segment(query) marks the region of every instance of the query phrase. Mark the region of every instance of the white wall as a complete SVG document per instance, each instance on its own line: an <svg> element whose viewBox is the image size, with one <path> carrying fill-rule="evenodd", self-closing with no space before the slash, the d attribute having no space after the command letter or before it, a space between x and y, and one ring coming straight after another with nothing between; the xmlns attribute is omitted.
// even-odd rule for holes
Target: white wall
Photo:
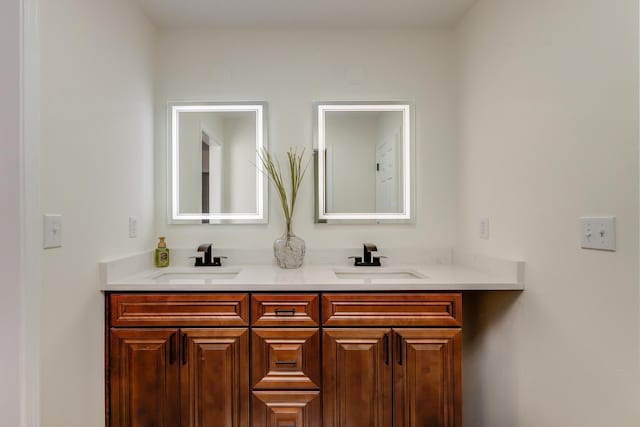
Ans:
<svg viewBox="0 0 640 427"><path fill-rule="evenodd" d="M130 0L41 0L42 61L42 211L63 214L63 248L42 251L43 267L41 393L43 427L83 427L104 425L104 298L100 291L98 262L107 258L149 249L154 245L152 55L153 29ZM128 239L128 218L131 214L138 218L138 239Z"/></svg>
<svg viewBox="0 0 640 427"><path fill-rule="evenodd" d="M19 335L21 331L20 302L20 208L19 199L20 177L19 173L20 157L20 12L21 2L17 0L0 2L0 91L0 205L2 209L0 225L0 234L2 241L0 248L0 269L3 277L0 283L0 336L2 340L0 347L0 411L3 425L18 426L20 421L21 392L19 379L20 365L20 346Z"/></svg>
<svg viewBox="0 0 640 427"><path fill-rule="evenodd" d="M380 247L449 247L453 245L455 232L455 190L456 170L453 49L453 35L449 30L426 31L397 29L369 31L322 30L296 31L276 30L160 31L157 47L156 125L157 161L156 191L157 233L168 236L169 247L196 248L199 243L213 241L216 246L270 248L274 239L284 232L284 221L275 193L271 191L268 225L223 226L181 225L166 225L166 175L162 172L166 167L166 106L168 100L269 101L269 143L272 150L282 156L291 147L304 147L310 155L312 148L312 102L332 100L406 100L415 102L416 122L417 216L415 224L371 226L317 225L313 223L313 172L311 167L303 185L294 222L294 231L307 241L307 247L358 247L364 241L374 240Z"/></svg>
<svg viewBox="0 0 640 427"><path fill-rule="evenodd" d="M471 296L473 310L464 312L468 335L465 351L465 425L493 427L567 427L638 426L640 388L638 261L638 5L635 0L601 1L566 0L480 0L459 25L460 59L460 138L459 245L475 252L526 260L526 291L520 295L496 294ZM618 248L616 253L580 250L578 217L585 215L616 215ZM490 217L491 240L478 240L479 218Z"/></svg>

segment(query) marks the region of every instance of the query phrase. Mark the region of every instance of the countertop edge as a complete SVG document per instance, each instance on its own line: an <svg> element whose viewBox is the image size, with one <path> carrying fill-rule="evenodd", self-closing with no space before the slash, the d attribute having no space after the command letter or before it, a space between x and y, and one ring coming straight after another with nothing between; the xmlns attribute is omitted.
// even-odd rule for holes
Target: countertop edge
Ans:
<svg viewBox="0 0 640 427"><path fill-rule="evenodd" d="M101 263L103 272L110 268L119 274L103 274L100 291L105 292L361 292L372 291L376 292L467 291L524 291L524 261L510 260L456 253L454 263L410 263L385 267L346 267L342 265L306 265L298 269L289 270L269 265L234 265L223 267L203 267L177 266L165 268L155 268L148 263L144 254L137 254L128 259L124 258L117 261L119 265L115 268L109 263ZM416 274L417 278L368 277L364 278L339 278L337 274L345 270L358 273L369 271L373 274L384 272L410 271ZM234 277L201 277L208 274L235 273ZM195 276L164 279L159 277L164 274L191 275Z"/></svg>

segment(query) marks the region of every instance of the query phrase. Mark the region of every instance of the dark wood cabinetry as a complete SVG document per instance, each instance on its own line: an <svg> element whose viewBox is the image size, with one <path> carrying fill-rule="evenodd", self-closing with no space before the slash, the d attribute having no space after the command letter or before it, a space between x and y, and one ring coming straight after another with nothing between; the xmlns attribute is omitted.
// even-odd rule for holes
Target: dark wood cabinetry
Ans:
<svg viewBox="0 0 640 427"><path fill-rule="evenodd" d="M211 427L249 427L249 373L248 294L113 294L108 296L109 336L107 352L107 427ZM170 330L163 326L174 326Z"/></svg>
<svg viewBox="0 0 640 427"><path fill-rule="evenodd" d="M324 294L322 304L323 326L338 325L342 328L323 328L323 359L324 427L361 426L392 427L461 427L461 294ZM375 328L381 325L390 326L383 329Z"/></svg>
<svg viewBox="0 0 640 427"><path fill-rule="evenodd" d="M319 294L253 294L251 300L252 347L251 351L252 391L252 408L251 423L252 427L320 427L322 418L320 392L321 384Z"/></svg>
<svg viewBox="0 0 640 427"><path fill-rule="evenodd" d="M392 369L390 357L390 329L324 329L323 334L323 410L325 427L392 427Z"/></svg>
<svg viewBox="0 0 640 427"><path fill-rule="evenodd" d="M253 391L253 399L252 426L257 427L321 427L321 412L320 391Z"/></svg>
<svg viewBox="0 0 640 427"><path fill-rule="evenodd" d="M462 427L461 416L462 381L461 374L461 329L433 329L394 329L393 333L396 344L394 354L394 418L396 427L411 427L415 426L434 427Z"/></svg>
<svg viewBox="0 0 640 427"><path fill-rule="evenodd" d="M143 427L150 426L169 427L179 425L179 365L174 351L178 332L178 329L127 329L117 330L113 329L110 335L110 352L108 360L110 368L110 376L111 427Z"/></svg>
<svg viewBox="0 0 640 427"><path fill-rule="evenodd" d="M291 389L297 389L320 390L320 344L319 329L271 328L273 329L252 329L252 350L251 354L252 368L252 387L256 389L286 390Z"/></svg>
<svg viewBox="0 0 640 427"><path fill-rule="evenodd" d="M168 294L138 293L113 293L107 295L106 418L110 427L461 427L461 297L459 293L341 293L313 294L184 293Z"/></svg>
<svg viewBox="0 0 640 427"><path fill-rule="evenodd" d="M185 329L181 330L183 344L180 376L181 386L181 426L196 427L207 427L211 426L230 427L248 426L249 416L248 371L248 329L204 329Z"/></svg>

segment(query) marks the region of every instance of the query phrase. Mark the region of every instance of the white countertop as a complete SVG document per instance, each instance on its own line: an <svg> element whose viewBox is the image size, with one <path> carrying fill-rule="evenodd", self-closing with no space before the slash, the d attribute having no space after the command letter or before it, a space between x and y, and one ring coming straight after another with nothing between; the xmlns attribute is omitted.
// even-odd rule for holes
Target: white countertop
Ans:
<svg viewBox="0 0 640 427"><path fill-rule="evenodd" d="M164 268L156 268L149 265L150 254L146 253L102 263L103 281L102 291L231 291L235 292L250 291L447 291L492 290L523 290L524 262L513 261L452 252L452 256L444 262L440 257L437 263L423 263L395 264L383 267L355 267L342 264L309 264L297 269L282 269L274 265L230 265L223 267L192 267L181 265ZM372 273L372 278L339 278L335 272ZM399 273L413 273L417 278L392 278ZM374 277L376 273L391 273L391 278Z"/></svg>

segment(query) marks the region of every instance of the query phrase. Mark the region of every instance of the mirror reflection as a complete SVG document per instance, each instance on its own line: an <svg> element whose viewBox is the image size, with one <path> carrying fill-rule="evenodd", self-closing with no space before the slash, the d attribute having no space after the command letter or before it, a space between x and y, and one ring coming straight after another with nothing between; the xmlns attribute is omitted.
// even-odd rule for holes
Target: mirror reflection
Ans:
<svg viewBox="0 0 640 427"><path fill-rule="evenodd" d="M177 221L200 221L204 223L238 222L266 222L264 204L265 183L263 175L258 168L257 154L265 144L264 104L218 104L175 104L171 106L172 140L172 220Z"/></svg>
<svg viewBox="0 0 640 427"><path fill-rule="evenodd" d="M334 220L376 220L405 221L410 219L410 113L408 105L379 103L371 104L317 104L317 186L318 222Z"/></svg>

